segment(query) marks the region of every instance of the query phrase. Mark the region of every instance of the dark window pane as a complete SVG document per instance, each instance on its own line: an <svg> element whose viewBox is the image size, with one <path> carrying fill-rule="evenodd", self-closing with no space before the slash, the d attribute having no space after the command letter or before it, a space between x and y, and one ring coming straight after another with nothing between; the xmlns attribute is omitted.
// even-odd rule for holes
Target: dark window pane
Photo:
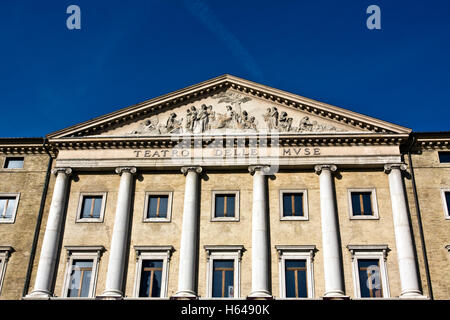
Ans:
<svg viewBox="0 0 450 320"><path fill-rule="evenodd" d="M84 196L83 199L82 209L81 214L81 218L99 218L100 216L101 209L103 197L101 196Z"/></svg>
<svg viewBox="0 0 450 320"><path fill-rule="evenodd" d="M212 297L232 297L234 294L234 260L214 260L213 265L213 272Z"/></svg>
<svg viewBox="0 0 450 320"><path fill-rule="evenodd" d="M450 216L450 192L445 192L446 203L447 207L447 211L449 214Z"/></svg>
<svg viewBox="0 0 450 320"><path fill-rule="evenodd" d="M383 296L382 291L381 275L380 274L379 260L373 259L358 259L358 267L359 277L361 296L366 298L381 297Z"/></svg>
<svg viewBox="0 0 450 320"><path fill-rule="evenodd" d="M70 277L69 287L68 292L68 297L89 297L89 290L91 281L91 277L93 262L92 260L74 260L72 266L72 271Z"/></svg>
<svg viewBox="0 0 450 320"><path fill-rule="evenodd" d="M139 297L160 297L161 293L162 277L162 268L163 262L160 260L142 260L142 267L140 284Z"/></svg>
<svg viewBox="0 0 450 320"><path fill-rule="evenodd" d="M10 169L18 169L23 168L23 166L24 158L7 158L5 162L5 166L3 167Z"/></svg>
<svg viewBox="0 0 450 320"><path fill-rule="evenodd" d="M215 196L215 217L234 217L235 215L235 194L221 194Z"/></svg>
<svg viewBox="0 0 450 320"><path fill-rule="evenodd" d="M17 201L16 197L3 197L1 198L0 199L0 220L3 219L11 219L14 213L14 210L16 206L16 201Z"/></svg>
<svg viewBox="0 0 450 320"><path fill-rule="evenodd" d="M371 200L371 192L352 192L351 195L352 207L352 211L353 215L373 215L372 205Z"/></svg>
<svg viewBox="0 0 450 320"><path fill-rule="evenodd" d="M440 163L450 163L450 152L439 152L439 159Z"/></svg>
<svg viewBox="0 0 450 320"><path fill-rule="evenodd" d="M283 196L283 216L302 216L304 215L303 210L303 193L284 193Z"/></svg>
<svg viewBox="0 0 450 320"><path fill-rule="evenodd" d="M285 265L285 279L286 293L286 297L297 298L307 298L308 296L307 286L308 288L307 279L306 260L286 260Z"/></svg>
<svg viewBox="0 0 450 320"><path fill-rule="evenodd" d="M168 204L168 195L150 195L149 198L147 217L150 218L166 218L167 216Z"/></svg>

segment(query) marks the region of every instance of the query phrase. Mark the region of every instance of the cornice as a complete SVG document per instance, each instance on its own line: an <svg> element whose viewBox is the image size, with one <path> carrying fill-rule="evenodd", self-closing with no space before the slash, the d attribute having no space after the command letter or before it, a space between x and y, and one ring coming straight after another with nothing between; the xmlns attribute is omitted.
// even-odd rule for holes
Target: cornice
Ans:
<svg viewBox="0 0 450 320"><path fill-rule="evenodd" d="M410 133L411 129L400 126L338 107L273 88L226 74L203 82L143 102L73 126L52 133L46 136L50 139L66 137L78 137L97 134L153 115L160 111L172 108L230 88L234 90L259 97L298 110L343 124L350 125L360 130L365 130L377 133Z"/></svg>

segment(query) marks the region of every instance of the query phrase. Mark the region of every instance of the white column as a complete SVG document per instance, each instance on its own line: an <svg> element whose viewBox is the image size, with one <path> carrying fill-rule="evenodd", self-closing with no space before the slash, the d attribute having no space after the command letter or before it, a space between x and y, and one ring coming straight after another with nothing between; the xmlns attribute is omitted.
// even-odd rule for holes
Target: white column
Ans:
<svg viewBox="0 0 450 320"><path fill-rule="evenodd" d="M408 213L408 207L405 196L402 175L401 171L406 170L406 164L388 164L384 166L385 171L388 175L392 208L397 253L401 286L401 298L425 298L420 290L418 275L418 271L416 267L412 236Z"/></svg>
<svg viewBox="0 0 450 320"><path fill-rule="evenodd" d="M270 249L269 245L270 241L269 226L269 213L267 187L267 178L266 173L268 173L270 168L267 166L250 166L249 171L253 176L253 194L252 217L252 290L248 297L249 299L262 298L272 298L271 289L270 258Z"/></svg>
<svg viewBox="0 0 450 320"><path fill-rule="evenodd" d="M324 264L324 269L325 289L324 298L346 298L344 291L343 273L341 257L341 248L339 240L339 228L337 216L337 206L335 201L332 172L337 170L336 165L315 165L315 172L319 175L320 183L320 204L321 212L322 234L322 245Z"/></svg>
<svg viewBox="0 0 450 320"><path fill-rule="evenodd" d="M202 167L193 166L191 167L182 167L181 170L186 177L184 202L182 228L180 248L179 277L178 275L178 290L174 296L174 298L196 299L197 295L195 283L196 277L198 244L199 236L198 238L199 190L199 175L202 171Z"/></svg>
<svg viewBox="0 0 450 320"><path fill-rule="evenodd" d="M133 176L137 171L135 167L118 167L115 171L121 176L116 208L116 212L109 256L108 268L106 280L106 288L102 295L104 297L118 298L123 297L123 290L122 288L124 271L126 260L128 233L130 216L131 210L130 206L132 197L132 190Z"/></svg>
<svg viewBox="0 0 450 320"><path fill-rule="evenodd" d="M69 177L72 172L72 168L56 168L51 171L56 175L56 179L48 218L40 255L39 264L35 281L34 289L28 297L44 298L53 296L52 289L52 285L55 267L57 262L57 255L61 238L61 230L64 214L65 205L67 194L67 189L69 182Z"/></svg>

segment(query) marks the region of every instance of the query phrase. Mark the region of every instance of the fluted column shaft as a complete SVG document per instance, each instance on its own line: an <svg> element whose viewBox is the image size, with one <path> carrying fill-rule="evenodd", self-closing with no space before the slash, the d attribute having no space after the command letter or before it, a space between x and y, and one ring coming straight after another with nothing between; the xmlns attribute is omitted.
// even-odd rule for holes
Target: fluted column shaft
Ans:
<svg viewBox="0 0 450 320"><path fill-rule="evenodd" d="M135 167L120 167L115 170L121 176L116 208L113 232L110 249L107 275L106 280L106 288L102 295L106 297L123 297L123 291L122 287L123 283L124 270L126 261L127 245L129 229L129 224L131 208L130 207L132 196L132 190L133 176L137 171Z"/></svg>
<svg viewBox="0 0 450 320"><path fill-rule="evenodd" d="M65 206L67 195L67 189L72 171L72 168L55 168L51 172L56 175L56 179L48 218L44 237L42 245L38 268L35 281L34 289L30 295L32 297L49 297L53 295L51 291L55 267L56 266L58 249L61 235L61 228L63 220Z"/></svg>
<svg viewBox="0 0 450 320"><path fill-rule="evenodd" d="M180 246L180 258L178 284L178 290L174 297L179 298L196 298L197 294L195 285L197 264L198 238L199 190L199 175L202 171L202 167L184 167L180 169L186 177L182 227L181 241Z"/></svg>
<svg viewBox="0 0 450 320"><path fill-rule="evenodd" d="M398 259L401 289L402 289L400 297L405 298L424 298L420 289L419 281L414 252L413 241L408 213L408 207L404 192L403 180L401 171L406 170L406 164L389 164L385 166L385 171L388 175L392 208L397 254Z"/></svg>
<svg viewBox="0 0 450 320"><path fill-rule="evenodd" d="M321 211L323 258L324 260L324 267L325 289L324 298L338 298L345 297L343 277L342 260L340 251L341 249L339 241L339 227L334 192L332 172L337 170L336 165L318 165L314 167L316 172L319 176L320 182L320 203Z"/></svg>
<svg viewBox="0 0 450 320"><path fill-rule="evenodd" d="M248 297L251 298L269 298L272 296L271 291L270 256L270 249L269 218L267 186L267 174L270 168L267 166L250 166L249 170L253 177L253 194L252 217L252 290Z"/></svg>

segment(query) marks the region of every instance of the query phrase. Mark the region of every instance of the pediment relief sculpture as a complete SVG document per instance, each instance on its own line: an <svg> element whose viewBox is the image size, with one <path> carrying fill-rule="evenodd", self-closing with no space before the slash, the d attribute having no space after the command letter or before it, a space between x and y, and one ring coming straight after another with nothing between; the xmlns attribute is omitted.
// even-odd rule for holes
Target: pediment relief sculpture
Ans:
<svg viewBox="0 0 450 320"><path fill-rule="evenodd" d="M297 120L297 125L295 125L293 117L290 117L286 111L278 111L278 108L274 106L268 108L262 116L264 121L261 123L256 119L257 115L253 115L241 107L241 104L251 100L250 98L244 99L237 96L232 97L228 96L218 96L220 104L222 102L233 103L225 106L225 113L220 113L215 111L213 106L204 104L198 106L192 105L185 110L183 116L173 112L168 117L165 121L161 122L156 115L140 124L138 129L127 133L132 135L184 134L219 133L224 131L229 132L244 132L275 131L283 133L302 133L333 132L344 131L333 126L310 120L308 116L304 116Z"/></svg>

